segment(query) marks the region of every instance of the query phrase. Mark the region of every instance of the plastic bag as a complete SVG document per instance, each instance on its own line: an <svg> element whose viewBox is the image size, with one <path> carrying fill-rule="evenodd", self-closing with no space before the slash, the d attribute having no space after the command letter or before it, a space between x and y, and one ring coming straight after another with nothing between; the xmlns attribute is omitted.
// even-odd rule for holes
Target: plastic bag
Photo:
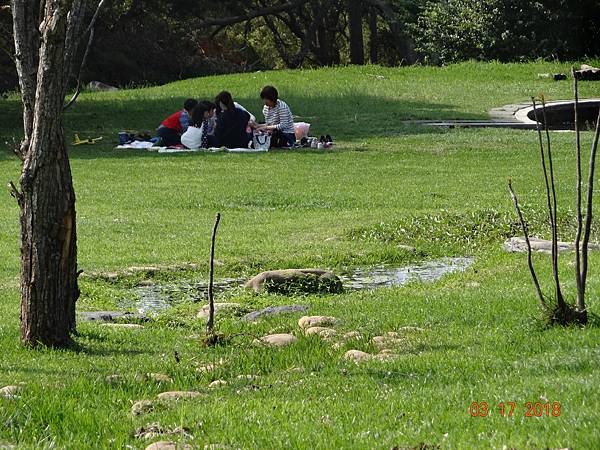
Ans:
<svg viewBox="0 0 600 450"><path fill-rule="evenodd" d="M303 138L307 138L309 134L310 126L310 124L305 122L296 122L298 123L294 123L295 136L297 141L299 141Z"/></svg>

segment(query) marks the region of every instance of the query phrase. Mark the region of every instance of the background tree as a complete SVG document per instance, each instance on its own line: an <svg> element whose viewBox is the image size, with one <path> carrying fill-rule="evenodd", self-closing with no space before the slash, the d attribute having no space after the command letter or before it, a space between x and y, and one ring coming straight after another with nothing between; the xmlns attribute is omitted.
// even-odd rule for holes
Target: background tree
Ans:
<svg viewBox="0 0 600 450"><path fill-rule="evenodd" d="M20 191L11 183L12 193L20 206L21 244L21 269L20 280L21 302L21 339L23 343L34 346L40 344L61 347L71 345L71 334L75 329L75 303L78 297L75 198L70 167L61 120L65 96L78 46L86 11L86 0L11 0L16 65L23 107L24 140L15 151L22 161Z"/></svg>

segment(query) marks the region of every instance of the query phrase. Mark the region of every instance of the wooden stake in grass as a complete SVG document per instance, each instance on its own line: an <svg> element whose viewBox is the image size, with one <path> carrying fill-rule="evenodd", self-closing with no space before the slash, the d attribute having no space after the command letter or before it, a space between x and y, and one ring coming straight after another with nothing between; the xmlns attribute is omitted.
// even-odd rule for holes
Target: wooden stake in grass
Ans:
<svg viewBox="0 0 600 450"><path fill-rule="evenodd" d="M212 335L214 332L214 309L213 286L214 256L215 243L217 228L219 224L220 220L220 213L217 213L216 216L212 232L211 241L211 246L209 264L209 278L208 291L209 311L209 315L207 325L207 334Z"/></svg>

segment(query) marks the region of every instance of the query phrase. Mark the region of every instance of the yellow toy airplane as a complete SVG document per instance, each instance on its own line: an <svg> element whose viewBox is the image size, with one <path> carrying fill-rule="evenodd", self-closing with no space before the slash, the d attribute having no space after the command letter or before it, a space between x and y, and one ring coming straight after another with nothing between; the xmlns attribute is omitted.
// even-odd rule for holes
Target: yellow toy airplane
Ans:
<svg viewBox="0 0 600 450"><path fill-rule="evenodd" d="M102 138L102 137L95 138L81 139L78 134L74 134L74 140L73 145L92 144L94 144L103 139Z"/></svg>

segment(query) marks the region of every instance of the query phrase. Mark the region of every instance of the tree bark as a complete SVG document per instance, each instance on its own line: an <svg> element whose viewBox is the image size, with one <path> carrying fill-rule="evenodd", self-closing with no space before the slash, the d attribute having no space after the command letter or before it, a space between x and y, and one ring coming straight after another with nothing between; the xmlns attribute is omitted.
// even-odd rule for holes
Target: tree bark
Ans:
<svg viewBox="0 0 600 450"><path fill-rule="evenodd" d="M14 0L10 3L13 17L13 31L15 43L15 63L19 78L19 84L23 107L23 116L24 138L18 153L22 160L27 149L32 131L36 89L36 79L38 60L38 52L39 40L37 28L39 9L39 1L20 1Z"/></svg>
<svg viewBox="0 0 600 450"><path fill-rule="evenodd" d="M66 347L72 343L71 333L75 331L75 302L78 298L75 197L61 119L65 88L65 43L67 32L67 15L72 2L65 0L47 0L40 25L37 20L29 21L24 29L15 32L15 43L17 48L22 48L25 30L41 30L41 43L34 53L40 57L37 72L36 92L29 139L24 158L20 181L21 193L19 197L21 233L21 339L24 344L34 346L40 344L56 347ZM22 86L28 79L28 74L17 67ZM13 7L22 8L30 2L13 0ZM25 108L24 117L26 136L27 132L29 108Z"/></svg>
<svg viewBox="0 0 600 450"><path fill-rule="evenodd" d="M362 0L348 0L348 10L350 42L350 60L351 64L363 65L365 61L364 60L363 24L362 22L363 16Z"/></svg>

